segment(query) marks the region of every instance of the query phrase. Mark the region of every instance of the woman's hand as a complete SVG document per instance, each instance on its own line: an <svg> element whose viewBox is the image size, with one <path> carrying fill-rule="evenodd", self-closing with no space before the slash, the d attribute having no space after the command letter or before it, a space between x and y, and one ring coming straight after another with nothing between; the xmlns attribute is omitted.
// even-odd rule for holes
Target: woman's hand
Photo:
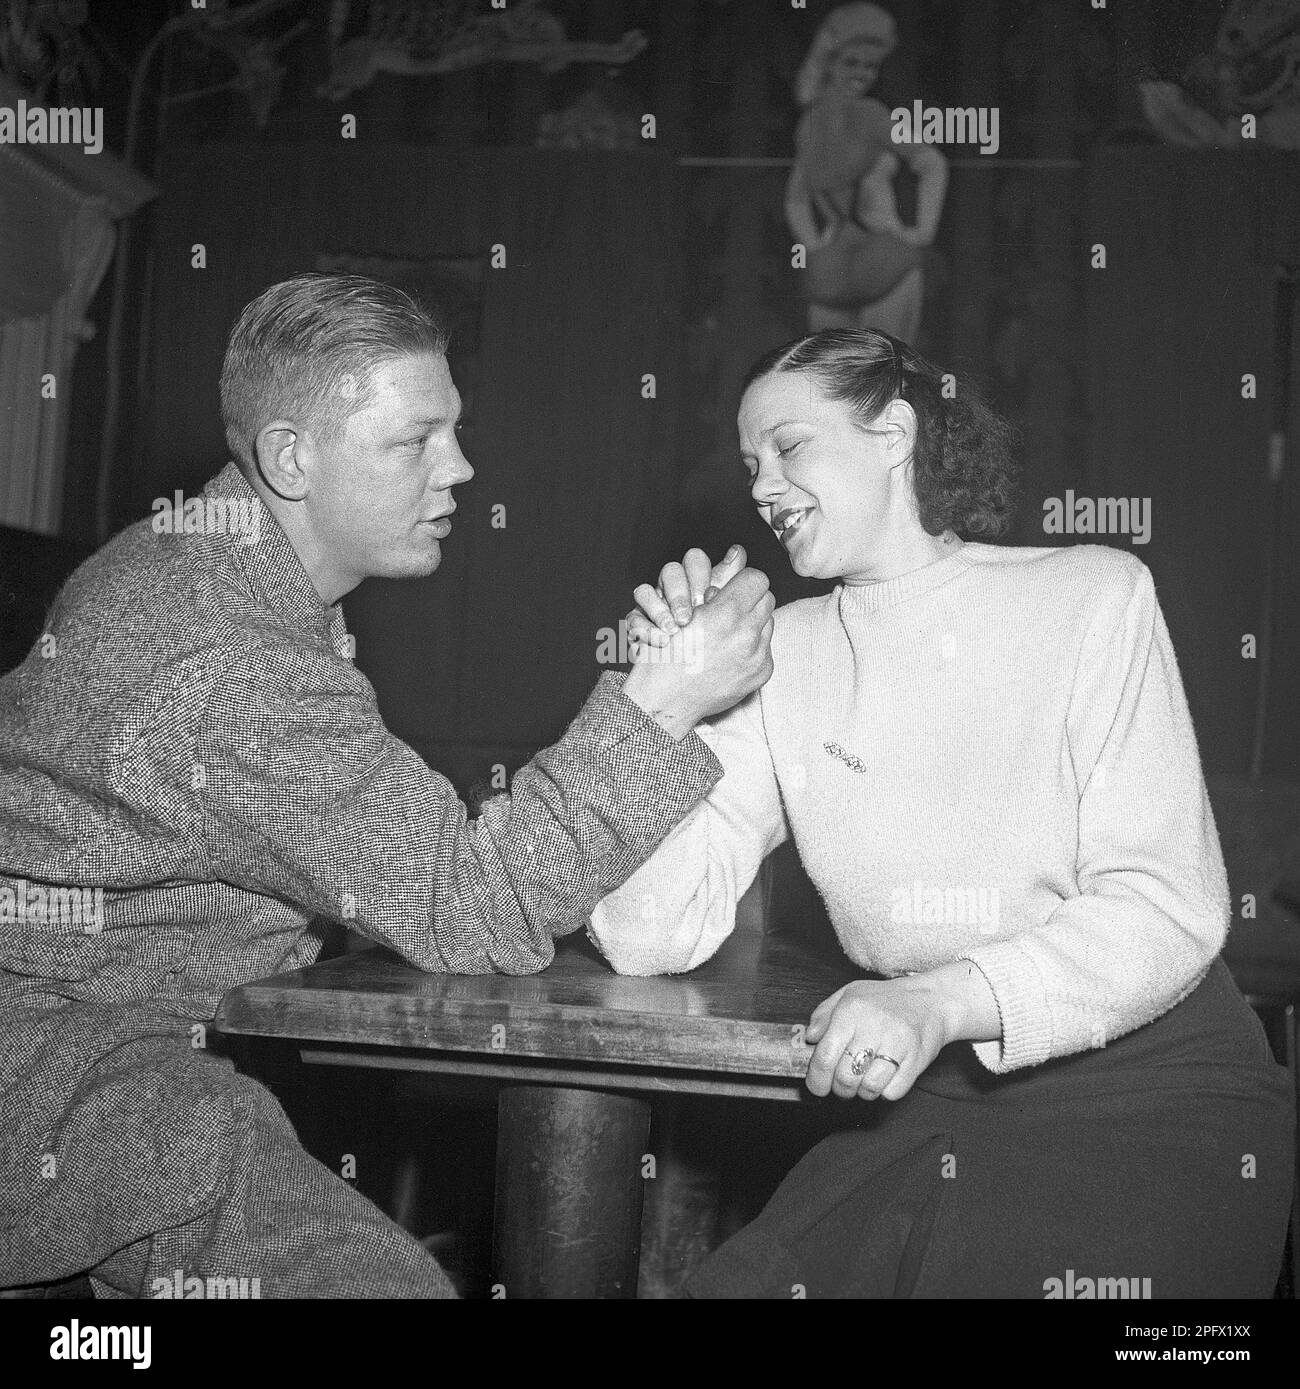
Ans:
<svg viewBox="0 0 1300 1389"><path fill-rule="evenodd" d="M886 981L857 981L842 988L815 1008L805 1032L805 1041L816 1046L805 1081L814 1095L897 1100L904 1096L945 1045L955 1040L992 1040L1000 1035L1000 1020L995 997L981 971L968 961L956 961L939 969ZM855 1057L859 1057L860 1075L853 1070Z"/></svg>
<svg viewBox="0 0 1300 1389"><path fill-rule="evenodd" d="M671 562L661 570L657 587L647 583L636 587L633 595L639 605L626 618L630 642L635 654L647 646L664 647L680 629L690 623L694 610L745 568L747 556L742 546L734 545L717 565L712 565L707 554L697 547L687 551L681 563Z"/></svg>
<svg viewBox="0 0 1300 1389"><path fill-rule="evenodd" d="M949 1040L940 1003L932 989L914 987L915 976L881 982L859 981L845 986L815 1008L805 1032L805 1040L816 1047L806 1077L807 1088L818 1097L833 1092L838 1098L901 1099ZM853 1071L855 1055L867 1064L860 1074ZM867 1051L877 1053L874 1057L861 1055Z"/></svg>

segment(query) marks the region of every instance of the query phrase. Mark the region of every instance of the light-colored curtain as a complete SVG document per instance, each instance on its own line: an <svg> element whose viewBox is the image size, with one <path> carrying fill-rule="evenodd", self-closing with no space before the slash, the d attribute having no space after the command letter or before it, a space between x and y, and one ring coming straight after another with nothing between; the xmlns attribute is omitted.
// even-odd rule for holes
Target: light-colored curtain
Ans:
<svg viewBox="0 0 1300 1389"><path fill-rule="evenodd" d="M66 287L67 278L60 252L60 229L77 208L79 197L69 185L25 153L9 145L0 145L0 321L43 316Z"/></svg>
<svg viewBox="0 0 1300 1389"><path fill-rule="evenodd" d="M60 530L67 427L73 363L80 344L93 333L85 314L114 251L114 223L106 198L81 193L52 173L31 163L20 176L14 173L15 152L9 149L3 162L4 186L12 200L21 186L23 215L5 223L0 261L0 523L54 535Z"/></svg>

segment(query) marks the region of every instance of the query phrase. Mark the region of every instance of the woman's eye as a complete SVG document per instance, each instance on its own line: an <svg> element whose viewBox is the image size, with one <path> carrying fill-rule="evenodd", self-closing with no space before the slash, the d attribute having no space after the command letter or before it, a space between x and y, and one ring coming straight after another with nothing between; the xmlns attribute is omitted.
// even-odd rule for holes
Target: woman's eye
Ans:
<svg viewBox="0 0 1300 1389"><path fill-rule="evenodd" d="M800 445L802 441L795 441L783 447L778 448L778 456L784 458L795 451Z"/></svg>
<svg viewBox="0 0 1300 1389"><path fill-rule="evenodd" d="M405 447L410 447L423 448L428 436L426 435L406 441Z"/></svg>

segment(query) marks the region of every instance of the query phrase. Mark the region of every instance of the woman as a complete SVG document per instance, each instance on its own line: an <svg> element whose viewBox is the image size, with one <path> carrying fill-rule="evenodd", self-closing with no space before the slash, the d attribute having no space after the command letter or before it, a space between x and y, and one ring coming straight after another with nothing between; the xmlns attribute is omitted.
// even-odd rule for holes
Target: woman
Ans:
<svg viewBox="0 0 1300 1389"><path fill-rule="evenodd" d="M796 80L796 96L804 111L796 131L796 156L785 194L786 219L793 235L808 250L803 289L809 301L809 328L869 326L909 340L918 333L923 299L923 248L932 243L942 209L947 180L947 162L932 145L894 143L888 108L867 94L874 88L881 64L896 45L894 19L876 5L863 3L838 6L821 26ZM916 226L907 226L899 219L893 185L901 160L906 160L919 179Z"/></svg>
<svg viewBox="0 0 1300 1389"><path fill-rule="evenodd" d="M948 400L939 371L901 342L868 330L827 330L766 355L748 375L738 421L753 498L801 576L842 581L833 593L778 609L772 650L776 673L762 690L702 729L726 776L631 880L597 906L590 932L617 970L643 974L689 970L711 956L732 928L736 905L768 852L792 836L849 958L881 979L853 982L820 1004L808 1024L810 1091L869 1101L856 1124L819 1143L792 1170L758 1219L706 1259L688 1286L696 1296L1059 1296L1099 1279L1134 1279L1133 1296L1269 1296L1279 1268L1292 1180L1294 1130L1287 1078L1218 957L1231 913L1224 867L1177 667L1148 569L1129 552L1105 547L1009 548L961 538L998 534L1009 513L1008 429L964 385ZM643 586L630 625L641 644L684 645L691 598L708 581L697 552L663 572L663 596Z"/></svg>

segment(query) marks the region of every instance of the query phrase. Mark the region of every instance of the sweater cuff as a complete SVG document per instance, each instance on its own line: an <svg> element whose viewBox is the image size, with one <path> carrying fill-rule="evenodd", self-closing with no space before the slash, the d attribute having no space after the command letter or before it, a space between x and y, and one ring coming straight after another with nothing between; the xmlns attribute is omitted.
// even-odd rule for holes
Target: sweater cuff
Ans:
<svg viewBox="0 0 1300 1389"><path fill-rule="evenodd" d="M1033 961L1011 940L976 947L957 956L974 964L986 978L997 1002L1002 1028L1001 1040L974 1042L976 1058L991 1072L999 1074L1042 1063L1051 1055L1052 1025L1043 982Z"/></svg>

